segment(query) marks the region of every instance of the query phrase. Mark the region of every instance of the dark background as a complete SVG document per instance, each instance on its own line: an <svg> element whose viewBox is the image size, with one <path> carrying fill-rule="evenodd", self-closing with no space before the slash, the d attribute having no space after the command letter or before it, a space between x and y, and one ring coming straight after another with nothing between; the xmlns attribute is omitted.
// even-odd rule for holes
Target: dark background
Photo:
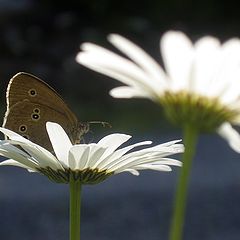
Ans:
<svg viewBox="0 0 240 240"><path fill-rule="evenodd" d="M113 49L106 39L107 34L112 32L124 35L142 47L161 63L159 40L162 33L171 29L182 30L194 40L206 34L210 34L219 37L222 41L227 38L240 36L240 21L237 1L219 1L215 0L205 1L125 1L96 0L88 1L44 1L24 0L20 1L2 0L0 6L0 78L1 96L0 112L3 117L6 108L5 93L8 81L16 73L22 71L31 73L43 79L58 91L82 121L98 120L107 121L114 126L110 129L97 125L91 126L89 137L93 141L111 132L122 132L134 135L133 142L150 139L156 144L181 137L181 133L166 122L159 107L150 101L142 99L121 100L111 98L107 92L119 83L87 69L74 62L81 42L90 41ZM178 169L174 168L173 173L162 173L146 171L137 177L126 174L115 176L96 186L85 186L83 190L82 217L82 239L95 240L121 239L146 240L167 239L171 214L174 191ZM230 149L226 143L216 135L203 135L200 139L196 158L194 162L187 211L187 216L184 240L240 240L240 157ZM17 239L32 240L68 239L68 185L60 185L52 183L45 177L12 167L1 167L0 172L0 239L13 240Z"/></svg>

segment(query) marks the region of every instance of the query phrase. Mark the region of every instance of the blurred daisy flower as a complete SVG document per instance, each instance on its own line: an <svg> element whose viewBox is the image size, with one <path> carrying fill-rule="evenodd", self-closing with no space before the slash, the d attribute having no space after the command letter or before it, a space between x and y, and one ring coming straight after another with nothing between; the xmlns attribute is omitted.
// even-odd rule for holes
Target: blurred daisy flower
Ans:
<svg viewBox="0 0 240 240"><path fill-rule="evenodd" d="M171 171L171 166L181 166L181 162L177 160L167 157L171 155L184 152L183 144L177 143L181 140L172 141L151 147L146 147L140 150L130 151L136 147L145 146L151 144L150 140L119 148L124 143L130 139L130 135L115 133L102 138L98 143L82 144L72 145L70 140L61 126L55 123L47 122L47 131L55 153L55 156L47 150L12 131L4 128L0 128L1 132L6 135L9 139L0 141L0 155L10 158L0 163L0 165L11 165L21 167L33 172L39 172L45 175L55 182L69 183L71 174L74 179L82 184L92 184L100 182L104 180L109 176L123 172L129 172L137 176L140 170L148 169L160 171Z"/></svg>
<svg viewBox="0 0 240 240"><path fill-rule="evenodd" d="M235 151L240 152L240 137L237 131L231 125L240 125L240 40L235 37L221 44L219 40L210 36L206 36L200 39L193 44L190 40L184 33L176 31L170 31L163 34L160 42L160 46L164 65L164 69L144 51L133 43L121 36L114 34L109 35L108 40L129 58L125 58L99 46L89 43L84 43L81 47L82 51L77 55L76 60L80 63L89 68L118 80L126 85L112 89L110 93L113 97L120 98L128 98L139 97L148 98L162 105L168 119L175 124L183 127L187 125L191 125L200 132L210 132L217 131L221 136L227 140L230 145Z"/></svg>
<svg viewBox="0 0 240 240"><path fill-rule="evenodd" d="M191 170L192 160L194 156L199 133L204 132L216 132L224 138L234 150L240 153L240 135L231 125L240 125L240 40L236 38L231 39L221 44L219 40L210 36L206 36L193 43L184 33L177 31L170 31L163 34L160 41L160 45L164 69L153 59L139 47L125 38L116 34L109 35L108 40L126 56L125 58L97 45L89 43L82 44L81 51L76 58L77 62L91 69L118 80L128 86L122 86L112 89L109 93L116 98L148 98L162 106L168 119L176 125L180 126L183 130L183 138L185 149L182 161L184 164L180 171L179 179L176 194L172 224L170 230L170 240L178 240L182 239L182 233L184 222L184 214L186 206L187 192L188 183Z"/></svg>

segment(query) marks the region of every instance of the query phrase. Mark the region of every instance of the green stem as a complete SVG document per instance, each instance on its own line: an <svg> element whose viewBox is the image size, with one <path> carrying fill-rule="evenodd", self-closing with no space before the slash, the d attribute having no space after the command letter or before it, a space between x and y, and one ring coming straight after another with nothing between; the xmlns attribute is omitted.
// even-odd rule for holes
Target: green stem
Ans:
<svg viewBox="0 0 240 240"><path fill-rule="evenodd" d="M170 240L180 240L182 239L182 235L184 223L185 210L186 206L187 194L188 185L191 169L192 164L192 160L194 156L196 145L197 144L198 132L195 128L190 125L186 125L184 129L184 140L185 151L183 155L183 165L181 169L180 170L180 174L176 193L174 209L173 216L171 224L170 233Z"/></svg>
<svg viewBox="0 0 240 240"><path fill-rule="evenodd" d="M80 219L81 201L81 184L79 181L75 181L71 175L69 184L70 186L70 229L70 240L80 240Z"/></svg>

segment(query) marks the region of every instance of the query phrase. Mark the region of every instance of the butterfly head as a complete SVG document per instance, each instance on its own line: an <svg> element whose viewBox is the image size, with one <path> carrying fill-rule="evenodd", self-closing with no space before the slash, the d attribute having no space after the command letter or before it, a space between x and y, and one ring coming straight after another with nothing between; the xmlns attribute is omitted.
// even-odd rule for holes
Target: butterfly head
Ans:
<svg viewBox="0 0 240 240"><path fill-rule="evenodd" d="M78 122L76 129L73 129L73 133L74 131L73 136L74 136L73 139L73 144L79 144L83 138L83 135L87 133L89 130L89 124L87 123Z"/></svg>
<svg viewBox="0 0 240 240"><path fill-rule="evenodd" d="M100 121L91 121L89 122L78 122L77 128L75 129L73 129L73 134L70 135L75 137L73 139L72 143L73 142L74 144L78 144L82 141L80 140L84 140L84 135L89 132L90 128L90 124L97 124L95 123L100 124L98 123L102 124L103 127L110 127L111 129L111 125L109 123Z"/></svg>

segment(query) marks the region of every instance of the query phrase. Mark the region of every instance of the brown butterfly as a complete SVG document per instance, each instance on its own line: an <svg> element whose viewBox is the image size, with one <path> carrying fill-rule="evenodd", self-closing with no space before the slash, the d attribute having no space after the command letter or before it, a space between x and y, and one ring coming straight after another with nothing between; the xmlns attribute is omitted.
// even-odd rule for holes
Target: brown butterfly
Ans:
<svg viewBox="0 0 240 240"><path fill-rule="evenodd" d="M3 127L7 128L16 132L35 143L36 143L52 152L52 147L46 131L46 122L49 121L58 123L63 127L73 144L79 143L83 134L89 131L89 124L79 122L76 116L69 108L61 97L56 91L43 81L36 77L27 73L21 72L12 77L8 85L6 95L7 107L7 111L6 111L3 123Z"/></svg>

